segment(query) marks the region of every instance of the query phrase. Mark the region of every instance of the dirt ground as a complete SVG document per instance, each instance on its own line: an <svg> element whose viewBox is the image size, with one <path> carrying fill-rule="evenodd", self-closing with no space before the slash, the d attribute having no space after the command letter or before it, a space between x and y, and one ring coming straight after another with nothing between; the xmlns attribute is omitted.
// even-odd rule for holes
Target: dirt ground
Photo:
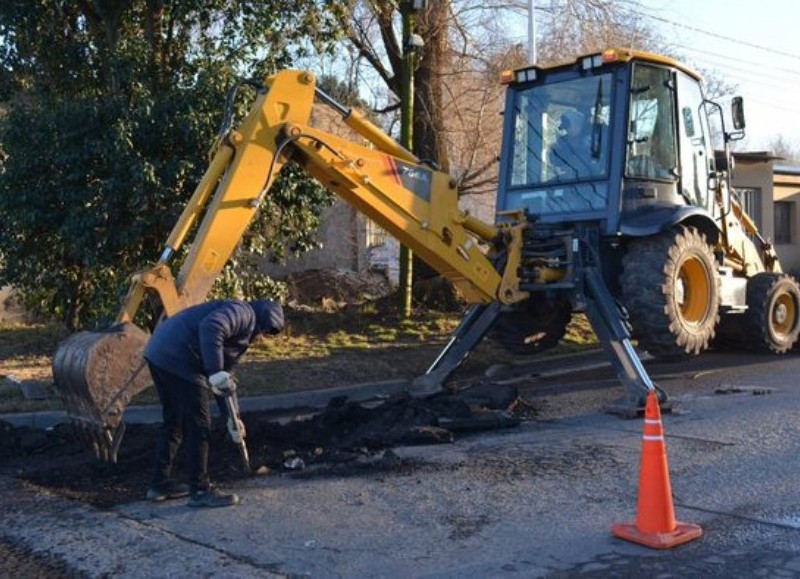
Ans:
<svg viewBox="0 0 800 579"><path fill-rule="evenodd" d="M520 398L513 387L477 386L454 394L440 394L426 400L414 399L405 394L370 403L355 403L342 398L332 400L327 409L290 420L267 413L244 414L252 471L245 471L237 448L228 439L224 425L218 420L212 433L209 467L212 482L234 488L236 480L251 476L369 476L414 467L403 463L392 450L393 445L444 444L475 431L513 427L534 414L533 408ZM128 425L116 465L101 462L88 450L71 426L64 423L48 430L15 427L0 420L0 476L14 476L30 489L52 493L103 509L144 498L160 425ZM56 558L39 554L23 546L5 542L0 531L0 577L65 578L79 577ZM177 478L184 478L185 458L179 455Z"/></svg>
<svg viewBox="0 0 800 579"><path fill-rule="evenodd" d="M416 399L404 394L373 403L355 403L342 398L335 399L323 411L288 421L267 413L244 414L252 468L262 475L288 472L307 475L313 471L382 468L386 465L386 451L396 445L447 443L466 432L514 426L532 410L520 400L514 387L479 386L454 394L442 394L426 399ZM70 425L63 424L47 431L16 427L0 421L0 474L15 476L34 486L49 490L65 497L105 508L143 498L147 486L151 462L159 430L159 425L129 424L116 465L99 461L88 451ZM251 475L243 469L238 450L228 439L224 426L220 421L214 428L211 441L210 474L214 482L225 483ZM183 457L179 457L179 468L183 467Z"/></svg>

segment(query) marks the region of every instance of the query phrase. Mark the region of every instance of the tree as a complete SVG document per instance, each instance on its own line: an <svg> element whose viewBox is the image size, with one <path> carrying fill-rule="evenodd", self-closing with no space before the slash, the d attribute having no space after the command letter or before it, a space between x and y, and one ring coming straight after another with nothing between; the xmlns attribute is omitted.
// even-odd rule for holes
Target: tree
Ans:
<svg viewBox="0 0 800 579"><path fill-rule="evenodd" d="M611 0L552 0L548 3L540 5L538 9L542 32L538 42L538 62L544 65L570 61L581 54L585 54L611 47L622 47L655 52L668 55L672 52L667 41L650 26L640 13L640 5L634 0L615 1Z"/></svg>
<svg viewBox="0 0 800 579"><path fill-rule="evenodd" d="M415 75L414 124L414 149L420 157L433 160L456 177L461 195L491 195L496 189L497 167L496 160L500 145L503 92L499 82L499 71L527 65L527 55L519 39L509 36L509 23L527 11L528 3L523 0L429 0L427 7L416 17L416 31L425 41ZM567 61L581 54L613 46L624 46L671 55L676 51L642 18L636 1L586 0L561 0L536 4L539 24L539 63L544 65ZM384 112L395 112L401 89L403 47L399 37L400 7L406 1L349 0L342 11L340 25L347 43L372 70L372 78L382 82L388 91L376 108ZM351 67L362 75L361 67Z"/></svg>
<svg viewBox="0 0 800 579"><path fill-rule="evenodd" d="M447 171L448 155L442 117L443 99L442 85L438 78L439 73L446 68L448 24L450 0L429 0L427 8L416 15L415 31L425 40L425 47L420 53L415 74L414 110L415 114L413 131L415 152L422 158L434 160ZM381 79L392 95L384 112L396 110L402 90L402 67L404 50L400 36L400 2L380 0L349 0L338 15L340 27L347 42L353 46L361 59L369 63L377 78Z"/></svg>
<svg viewBox="0 0 800 579"><path fill-rule="evenodd" d="M205 156L220 119L225 91L238 75L260 76L287 65L314 46L322 50L334 40L335 2L296 0L289 12L279 0L244 1L84 0L73 2L38 0L8 0L0 9L0 73L10 112L0 124L0 147L6 157L0 177L0 217L8 234L0 237L0 282L16 285L36 311L59 317L71 330L97 320L99 312L112 313L128 283L127 276L159 254L163 241L206 166ZM287 237L297 251L309 247L321 206L328 201L326 193L306 180L288 179L283 175L279 186L264 205L244 245L257 252L281 251ZM274 232L269 239L258 234L265 231Z"/></svg>
<svg viewBox="0 0 800 579"><path fill-rule="evenodd" d="M783 158L788 164L800 164L800 144L793 142L785 136L779 133L768 145L768 150L774 155Z"/></svg>

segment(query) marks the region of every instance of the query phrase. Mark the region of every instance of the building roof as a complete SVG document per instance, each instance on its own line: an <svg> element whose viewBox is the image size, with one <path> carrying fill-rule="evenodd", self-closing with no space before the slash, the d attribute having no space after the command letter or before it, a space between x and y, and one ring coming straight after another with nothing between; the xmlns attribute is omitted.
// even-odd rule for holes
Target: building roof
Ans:
<svg viewBox="0 0 800 579"><path fill-rule="evenodd" d="M750 163L766 162L780 160L785 160L783 157L777 156L768 151L743 151L741 152L733 152L732 155L737 162Z"/></svg>
<svg viewBox="0 0 800 579"><path fill-rule="evenodd" d="M792 175L800 175L800 165L779 164L774 166L773 170L775 174Z"/></svg>

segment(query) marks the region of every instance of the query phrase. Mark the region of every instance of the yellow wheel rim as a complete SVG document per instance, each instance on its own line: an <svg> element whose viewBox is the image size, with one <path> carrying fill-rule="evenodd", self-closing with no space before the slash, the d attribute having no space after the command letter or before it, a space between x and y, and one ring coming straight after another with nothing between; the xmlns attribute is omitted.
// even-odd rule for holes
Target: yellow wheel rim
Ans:
<svg viewBox="0 0 800 579"><path fill-rule="evenodd" d="M679 306L682 318L687 322L693 324L699 324L707 317L710 307L711 285L711 277L703 261L695 257L690 257L681 264L676 285L676 300Z"/></svg>

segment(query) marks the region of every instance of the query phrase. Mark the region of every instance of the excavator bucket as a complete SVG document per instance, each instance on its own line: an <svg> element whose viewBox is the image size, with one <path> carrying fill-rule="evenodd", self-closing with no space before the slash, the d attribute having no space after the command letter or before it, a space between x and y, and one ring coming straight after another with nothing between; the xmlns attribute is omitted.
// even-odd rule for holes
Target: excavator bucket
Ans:
<svg viewBox="0 0 800 579"><path fill-rule="evenodd" d="M143 355L149 335L132 323L121 323L101 331L81 332L70 337L60 344L53 361L53 373L55 386L65 404L68 414L79 434L94 450L98 458L116 463L117 453L125 430L123 412L134 396L153 383Z"/></svg>

